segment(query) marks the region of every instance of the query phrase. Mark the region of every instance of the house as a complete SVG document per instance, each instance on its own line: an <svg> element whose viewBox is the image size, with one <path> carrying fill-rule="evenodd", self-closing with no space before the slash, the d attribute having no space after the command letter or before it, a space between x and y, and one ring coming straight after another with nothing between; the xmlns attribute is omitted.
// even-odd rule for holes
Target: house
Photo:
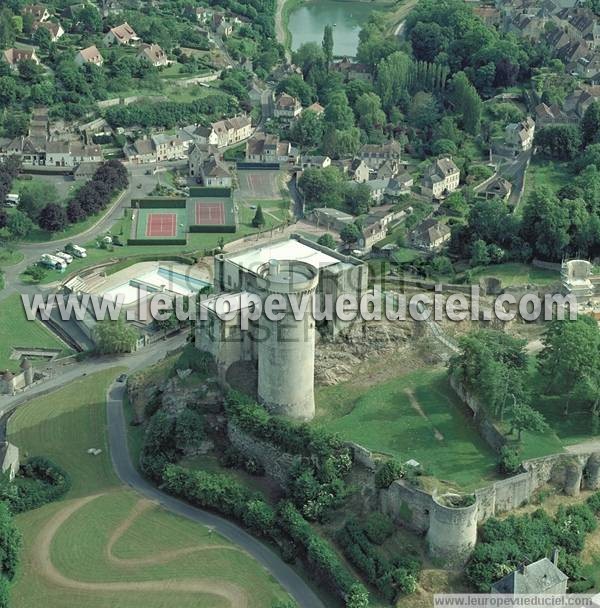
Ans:
<svg viewBox="0 0 600 608"><path fill-rule="evenodd" d="M301 157L301 162L300 162L302 170L310 168L317 168L322 169L331 166L331 158L328 156L313 156L307 155Z"/></svg>
<svg viewBox="0 0 600 608"><path fill-rule="evenodd" d="M16 70L18 68L18 64L24 61L32 61L39 66L40 61L36 54L35 49L10 48L3 51L3 55L4 59L12 69Z"/></svg>
<svg viewBox="0 0 600 608"><path fill-rule="evenodd" d="M24 7L22 12L23 16L31 16L34 22L44 22L50 18L50 14L46 7L40 4L34 4L30 5L27 5Z"/></svg>
<svg viewBox="0 0 600 608"><path fill-rule="evenodd" d="M54 42L58 41L65 33L64 29L62 27L59 23L48 21L43 21L45 22L40 22L35 25L34 29L42 28L47 30L50 33L51 41Z"/></svg>
<svg viewBox="0 0 600 608"><path fill-rule="evenodd" d="M74 60L76 64L80 66L84 64L89 63L93 64L97 66L102 66L104 62L103 57L95 45L86 48L79 51L76 56Z"/></svg>
<svg viewBox="0 0 600 608"><path fill-rule="evenodd" d="M217 140L216 146L220 148L239 143L249 138L252 133L251 119L246 116L238 116L232 118L219 121L211 124L212 131L216 134ZM209 137L208 143L213 144Z"/></svg>
<svg viewBox="0 0 600 608"><path fill-rule="evenodd" d="M373 180L369 180L365 183L369 188L371 192L371 199L373 203L378 205L382 203L387 188L390 180L386 179L375 179Z"/></svg>
<svg viewBox="0 0 600 608"><path fill-rule="evenodd" d="M281 93L275 98L274 111L274 117L288 122L294 120L302 111L302 105L298 99L285 93Z"/></svg>
<svg viewBox="0 0 600 608"><path fill-rule="evenodd" d="M501 18L500 12L497 8L490 6L475 6L473 9L474 14L480 18L487 26L497 26L500 24Z"/></svg>
<svg viewBox="0 0 600 608"><path fill-rule="evenodd" d="M60 167L68 167L73 166L72 158L70 150L69 142L63 141L58 141L54 142L47 142L45 152L45 163L47 166Z"/></svg>
<svg viewBox="0 0 600 608"><path fill-rule="evenodd" d="M126 21L125 23L110 29L108 33L104 36L103 41L106 46L110 46L114 44L127 45L132 45L141 40L133 29Z"/></svg>
<svg viewBox="0 0 600 608"><path fill-rule="evenodd" d="M222 37L228 37L232 35L233 31L233 24L228 20L224 14L220 13L215 13L212 18L212 25L213 31Z"/></svg>
<svg viewBox="0 0 600 608"><path fill-rule="evenodd" d="M226 166L213 155L211 155L201 166L200 175L203 185L209 187L226 187L230 188L232 185L232 177L231 173Z"/></svg>
<svg viewBox="0 0 600 608"><path fill-rule="evenodd" d="M364 183L369 181L371 171L368 165L363 159L357 158L352 161L348 170L348 174L355 182L360 183Z"/></svg>
<svg viewBox="0 0 600 608"><path fill-rule="evenodd" d="M293 155L291 143L287 141L280 141L278 135L268 134L257 134L247 141L245 157L247 161L263 163L286 163L293 159Z"/></svg>
<svg viewBox="0 0 600 608"><path fill-rule="evenodd" d="M367 64L359 63L353 61L347 57L342 59L333 63L332 66L333 71L337 72L343 75L346 80L362 80L368 82L372 82L373 78L373 73Z"/></svg>
<svg viewBox="0 0 600 608"><path fill-rule="evenodd" d="M198 22L203 23L207 23L212 19L213 13L209 10L203 7L191 7L192 14Z"/></svg>
<svg viewBox="0 0 600 608"><path fill-rule="evenodd" d="M491 590L492 594L529 595L537 595L541 594L562 595L566 594L568 578L558 567L558 550L554 549L552 561L545 557L530 564L521 566L492 585Z"/></svg>
<svg viewBox="0 0 600 608"><path fill-rule="evenodd" d="M183 143L177 136L173 136L161 134L155 135L150 138L153 146L157 162L174 160L184 158L185 156L185 151Z"/></svg>
<svg viewBox="0 0 600 608"><path fill-rule="evenodd" d="M566 124L574 120L556 104L552 104L551 107L544 103L540 103L534 110L535 116L535 122L541 126L545 126L553 124Z"/></svg>
<svg viewBox="0 0 600 608"><path fill-rule="evenodd" d="M358 241L357 245L363 252L367 252L371 250L375 244L386 238L391 228L394 223L404 219L407 215L407 211L403 210L395 212L391 206L385 206L377 209L368 214L363 223L363 227L361 233L361 237Z"/></svg>
<svg viewBox="0 0 600 608"><path fill-rule="evenodd" d="M315 102L303 110L303 112L309 111L313 112L319 116L321 116L324 114L325 108L320 104L317 102Z"/></svg>
<svg viewBox="0 0 600 608"><path fill-rule="evenodd" d="M145 60L155 67L161 67L166 66L170 63L164 50L158 44L142 44L137 57Z"/></svg>
<svg viewBox="0 0 600 608"><path fill-rule="evenodd" d="M394 160L388 160L381 164L374 173L374 178L379 179L390 179L394 177L398 174L399 170L399 165L398 161Z"/></svg>
<svg viewBox="0 0 600 608"><path fill-rule="evenodd" d="M410 193L412 188L414 185L414 178L407 172L403 172L388 180L388 184L385 192L385 196L391 198L395 198L404 194Z"/></svg>
<svg viewBox="0 0 600 608"><path fill-rule="evenodd" d="M219 137L216 132L212 126L200 126L194 131L194 135L199 143L204 145L208 145L217 146L219 142Z"/></svg>
<svg viewBox="0 0 600 608"><path fill-rule="evenodd" d="M423 178L421 188L423 194L428 195L435 199L443 198L449 193L457 189L459 185L460 177L460 171L449 155L438 159L430 166L427 169Z"/></svg>
<svg viewBox="0 0 600 608"><path fill-rule="evenodd" d="M78 142L70 142L70 151L72 158L73 166L76 166L82 163L94 163L98 164L102 162L104 157L101 147L98 145L85 145Z"/></svg>
<svg viewBox="0 0 600 608"><path fill-rule="evenodd" d="M508 125L505 130L507 144L517 151L525 151L531 149L533 145L535 129L535 122L531 117L527 117L527 119L518 123L512 123Z"/></svg>
<svg viewBox="0 0 600 608"><path fill-rule="evenodd" d="M418 226L411 234L411 240L414 246L430 251L434 251L440 249L451 237L451 229L446 225L441 223L434 219L427 219Z"/></svg>
<svg viewBox="0 0 600 608"><path fill-rule="evenodd" d="M16 136L8 145L6 151L7 155L17 155L21 157L23 164L30 165L45 165L47 137Z"/></svg>
<svg viewBox="0 0 600 608"><path fill-rule="evenodd" d="M6 441L4 441L0 446L0 459L2 474L7 475L9 480L13 481L19 470L20 465L19 460L19 449L14 445Z"/></svg>
<svg viewBox="0 0 600 608"><path fill-rule="evenodd" d="M392 160L399 162L401 159L401 144L393 139L383 144L365 144L361 149L358 156L371 168L377 170L384 162Z"/></svg>
<svg viewBox="0 0 600 608"><path fill-rule="evenodd" d="M152 162L156 162L156 152L152 142L150 139L145 138L136 140L131 144L125 145L123 151L127 162L134 164L143 164Z"/></svg>

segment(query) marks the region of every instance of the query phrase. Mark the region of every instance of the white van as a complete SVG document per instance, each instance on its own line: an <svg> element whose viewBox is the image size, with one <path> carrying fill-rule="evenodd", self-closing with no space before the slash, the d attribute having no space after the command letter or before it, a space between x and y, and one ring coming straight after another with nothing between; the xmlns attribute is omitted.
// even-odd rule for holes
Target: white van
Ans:
<svg viewBox="0 0 600 608"><path fill-rule="evenodd" d="M65 252L61 251L56 251L54 255L64 260L67 264L71 264L73 261L73 257L69 254Z"/></svg>
<svg viewBox="0 0 600 608"><path fill-rule="evenodd" d="M51 268L59 270L63 270L67 268L67 263L62 259L56 256L49 254L42 254L40 261L42 264Z"/></svg>
<svg viewBox="0 0 600 608"><path fill-rule="evenodd" d="M20 201L20 197L19 194L7 194L4 203L6 207L10 207L12 208L17 207Z"/></svg>
<svg viewBox="0 0 600 608"><path fill-rule="evenodd" d="M77 245L71 245L68 249L68 253L73 255L76 257L83 258L87 257L87 253L86 249Z"/></svg>

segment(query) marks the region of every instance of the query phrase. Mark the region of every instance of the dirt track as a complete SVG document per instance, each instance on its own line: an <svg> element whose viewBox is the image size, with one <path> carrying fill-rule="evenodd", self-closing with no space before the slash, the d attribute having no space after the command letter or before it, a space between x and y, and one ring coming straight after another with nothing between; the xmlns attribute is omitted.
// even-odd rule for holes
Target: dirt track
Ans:
<svg viewBox="0 0 600 608"><path fill-rule="evenodd" d="M117 582L95 583L79 581L66 577L57 570L51 561L50 550L52 540L62 525L76 512L101 495L95 495L73 501L55 514L46 524L40 532L35 543L37 550L34 559L34 568L52 584L69 589L94 592L121 592L125 591L140 592L190 592L210 594L225 598L233 608L247 608L248 598L244 590L229 582L214 580L191 579L187 581L163 580L144 582ZM149 501L141 500L136 505L130 515L114 532L107 546L107 553L111 561L123 565L133 566L164 563L175 558L188 553L218 549L233 549L228 546L193 547L175 551L159 553L149 558L129 560L121 560L112 556L112 546L144 511L154 504Z"/></svg>

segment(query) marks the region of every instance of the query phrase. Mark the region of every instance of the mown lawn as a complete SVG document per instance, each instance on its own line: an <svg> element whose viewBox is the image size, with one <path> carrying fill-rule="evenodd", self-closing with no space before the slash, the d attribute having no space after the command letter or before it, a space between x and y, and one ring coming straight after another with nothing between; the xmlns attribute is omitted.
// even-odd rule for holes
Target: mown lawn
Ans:
<svg viewBox="0 0 600 608"><path fill-rule="evenodd" d="M503 286L511 286L532 284L539 285L546 285L558 282L560 281L560 272L538 268L527 264L515 263L505 263L483 267L479 267L472 271L472 277L476 280L483 277L494 277L502 281Z"/></svg>
<svg viewBox="0 0 600 608"><path fill-rule="evenodd" d="M60 349L62 355L71 354L70 349L51 332L38 321L28 321L23 308L20 294L14 294L0 302L0 370L8 369L14 372L19 370L19 361L9 359L13 347Z"/></svg>
<svg viewBox="0 0 600 608"><path fill-rule="evenodd" d="M536 158L534 157L531 162L527 171L525 186L523 196L523 203L525 204L530 193L540 186L548 186L554 191L558 190L568 183L573 177L568 163ZM521 211L524 207L520 206Z"/></svg>
<svg viewBox="0 0 600 608"><path fill-rule="evenodd" d="M412 458L421 463L428 473L441 480L447 480L464 488L480 487L496 476L496 456L480 436L465 408L455 395L448 383L445 370L413 372L396 379L363 389L357 388L355 382L317 389L317 424L330 431L339 433L344 439L354 441L376 452L388 454L405 461ZM423 412L418 412L406 391L411 391Z"/></svg>
<svg viewBox="0 0 600 608"><path fill-rule="evenodd" d="M220 594L227 585L232 585L247 598L248 608L261 608L287 596L273 579L249 556L206 528L163 510L159 505L140 501L140 496L120 486L112 469L106 435L106 389L121 370L113 368L83 378L49 395L33 399L14 414L8 426L8 438L19 447L23 456L41 454L49 457L67 470L72 477L73 486L66 499L17 516L16 520L24 539L20 567L11 591L11 608L31 608L42 606L49 608L160 608L173 605L179 608L226 608L232 604ZM49 531L52 519L65 513L64 520L54 531ZM104 450L99 456L88 455L86 451L90 446ZM68 581L56 581L49 566ZM105 583L126 585L113 590L103 587Z"/></svg>

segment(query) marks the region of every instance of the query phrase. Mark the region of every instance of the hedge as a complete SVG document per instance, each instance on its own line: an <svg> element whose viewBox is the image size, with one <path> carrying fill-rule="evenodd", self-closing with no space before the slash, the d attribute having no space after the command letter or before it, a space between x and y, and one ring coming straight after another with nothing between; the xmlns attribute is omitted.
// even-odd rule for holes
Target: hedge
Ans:
<svg viewBox="0 0 600 608"><path fill-rule="evenodd" d="M190 198L215 198L219 197L224 198L230 198L232 194L231 188L223 187L190 187Z"/></svg>
<svg viewBox="0 0 600 608"><path fill-rule="evenodd" d="M191 224L188 229L190 233L235 233L238 228L234 225L207 225Z"/></svg>
<svg viewBox="0 0 600 608"><path fill-rule="evenodd" d="M127 239L127 246L154 246L176 245L187 246L187 239L164 239L153 237L155 238L143 238Z"/></svg>
<svg viewBox="0 0 600 608"><path fill-rule="evenodd" d="M148 197L150 198L138 199L132 199L131 204L131 208L150 209L158 209L165 208L186 209L186 199L159 197Z"/></svg>

